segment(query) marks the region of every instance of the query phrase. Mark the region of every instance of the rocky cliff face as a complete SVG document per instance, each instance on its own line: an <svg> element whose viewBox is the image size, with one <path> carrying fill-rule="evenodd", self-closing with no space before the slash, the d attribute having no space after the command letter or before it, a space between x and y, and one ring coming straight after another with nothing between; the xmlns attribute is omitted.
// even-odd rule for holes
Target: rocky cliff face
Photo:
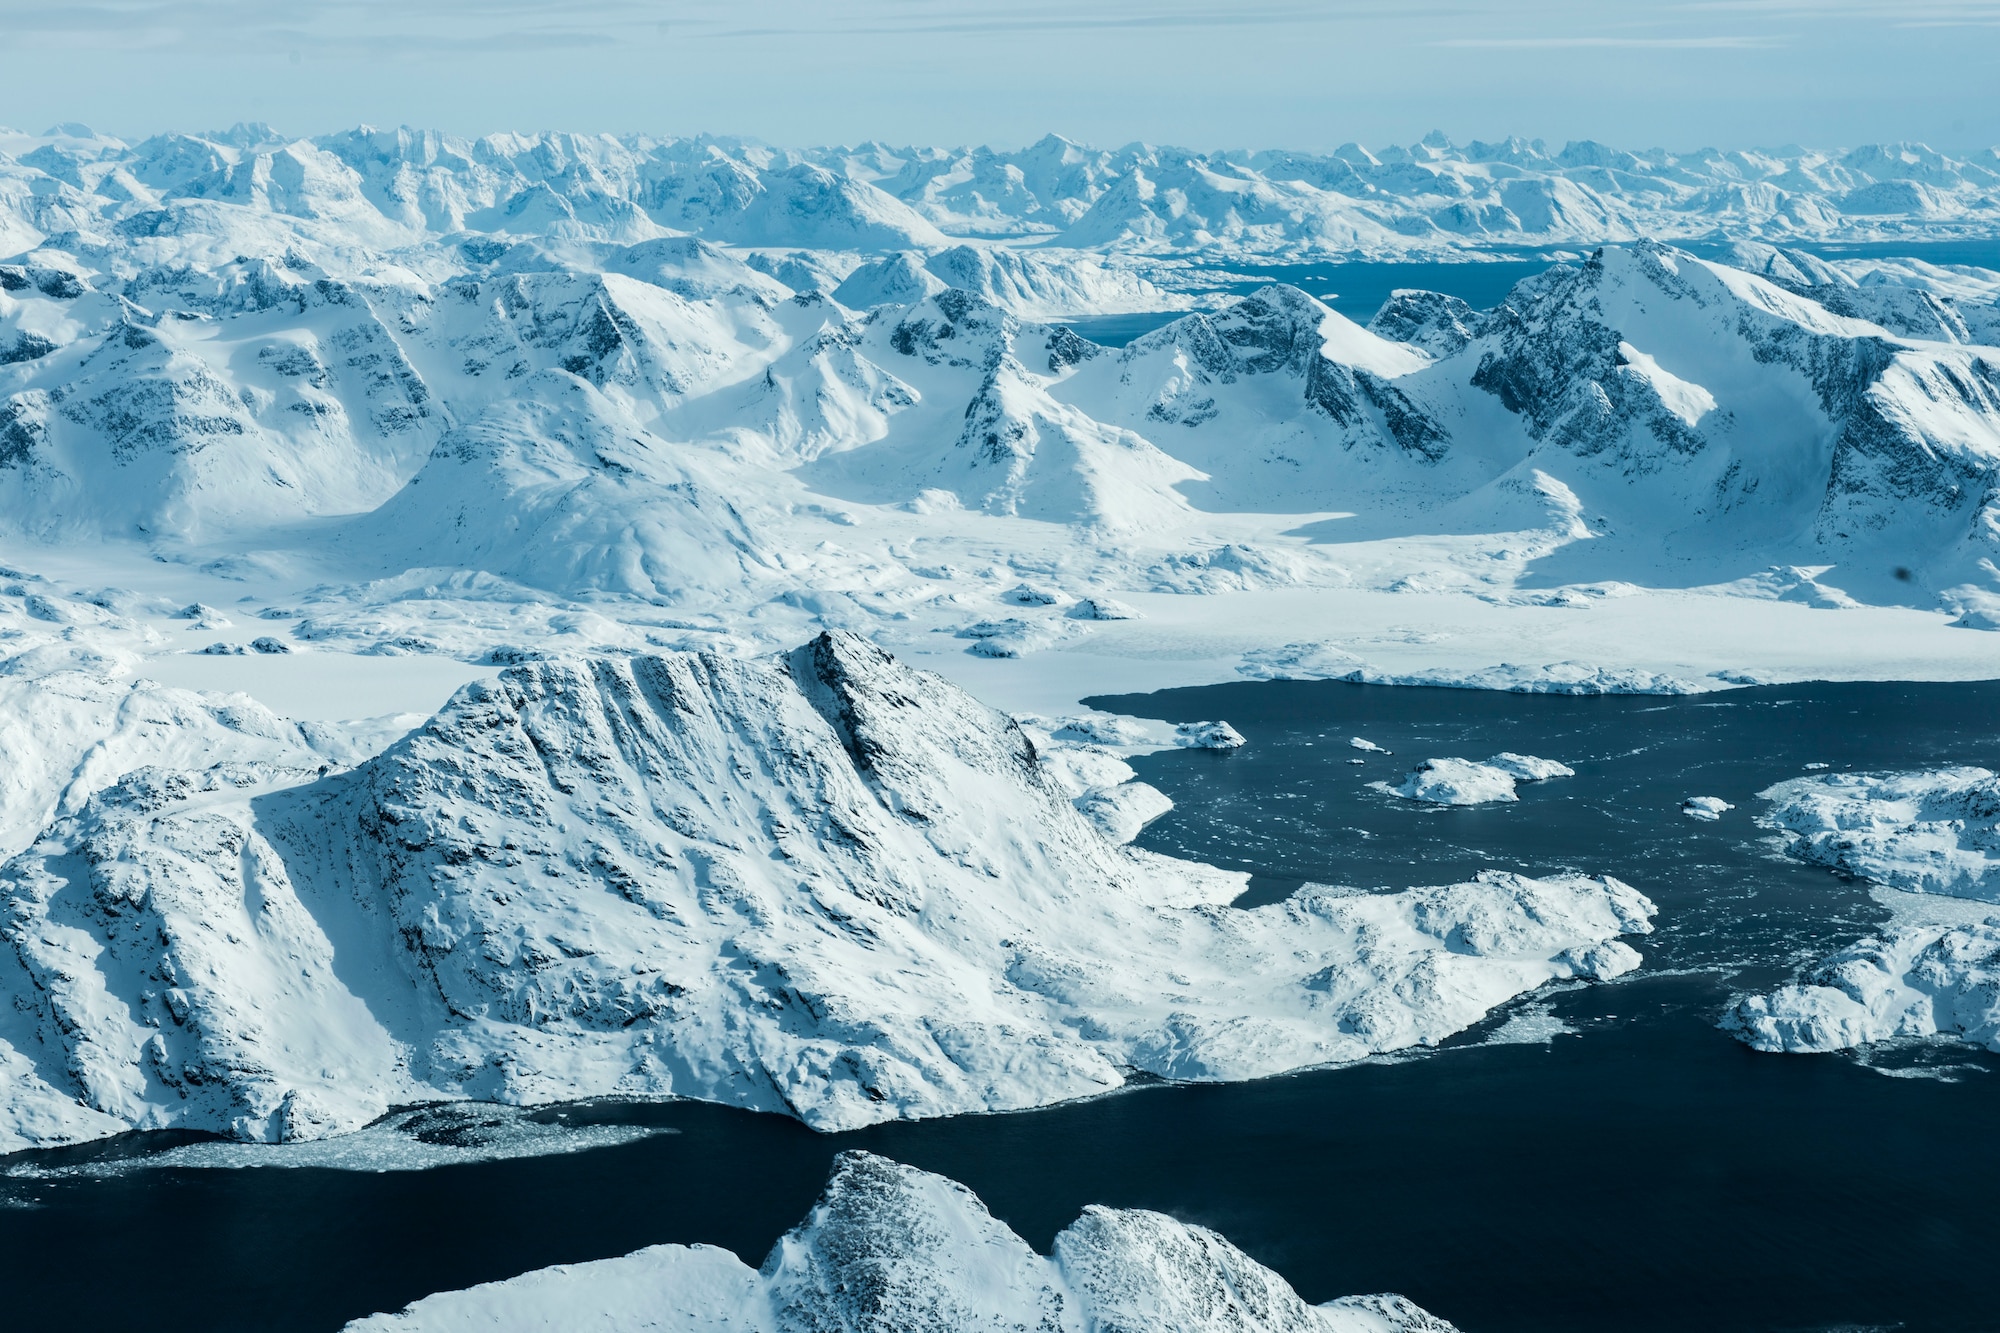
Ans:
<svg viewBox="0 0 2000 1333"><path fill-rule="evenodd" d="M1310 888L1273 907L1230 909L1240 877L1122 847L1104 835L1013 722L851 636L827 635L788 655L749 661L692 655L529 663L465 690L430 723L373 760L329 776L266 759L192 772L141 770L100 794L0 872L9 1059L30 1069L10 1094L18 1106L74 1100L97 1118L48 1128L24 1111L13 1116L12 1143L62 1140L117 1126L189 1125L257 1139L309 1138L359 1126L396 1102L448 1096L538 1103L606 1093L692 1096L789 1113L827 1130L888 1119L1041 1105L1118 1086L1135 1071L1182 1079L1241 1079L1441 1040L1508 998L1553 978L1613 976L1638 962L1618 935L1648 929L1651 904L1615 880L1487 875L1472 883L1386 895Z"/></svg>

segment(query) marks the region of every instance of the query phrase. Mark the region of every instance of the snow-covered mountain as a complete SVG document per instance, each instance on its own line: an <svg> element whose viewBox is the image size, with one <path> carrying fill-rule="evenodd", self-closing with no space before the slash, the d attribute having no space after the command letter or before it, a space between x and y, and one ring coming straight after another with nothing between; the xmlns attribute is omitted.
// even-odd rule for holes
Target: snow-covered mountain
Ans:
<svg viewBox="0 0 2000 1333"><path fill-rule="evenodd" d="M1454 1333L1454 1326L1398 1295L1349 1296L1311 1307L1285 1281L1214 1232L1152 1211L1092 1206L1056 1237L1049 1257L1038 1254L957 1182L863 1151L837 1156L823 1194L806 1219L780 1239L758 1270L715 1246L655 1246L618 1259L553 1267L480 1287L430 1296L395 1314L380 1314L348 1324L349 1333L494 1333L584 1326L612 1333L720 1331L731 1333L808 1333L831 1329L934 1333L1033 1328L1062 1333L1120 1330L1154 1333Z"/></svg>
<svg viewBox="0 0 2000 1333"><path fill-rule="evenodd" d="M1186 316L1113 351L1081 338L1049 312L1177 301L1097 260L966 246L846 263L826 251L743 252L693 237L469 236L379 251L328 206L305 232L260 231L302 217L267 189L161 229L42 245L0 269L0 533L37 542L115 539L185 563L257 559L344 585L444 576L502 581L546 596L637 599L745 627L749 608L785 604L850 628L914 617L954 632L1017 580L1008 569L973 595L965 573L1002 561L1060 575L1070 594L1356 585L1504 595L1525 583L1713 586L1831 606L1871 603L1946 609L1969 625L1992 617L2000 523L2000 356L1980 341L2000 333L2000 275L1743 247L1736 268L1645 241L1540 272L1487 312L1435 293L1397 292L1364 329L1286 285ZM1490 549L1379 560L1371 543L1510 532ZM638 169L600 141L561 157L568 172ZM502 644L489 626L452 649L476 657ZM1078 632L1073 620L1025 637L1046 644ZM264 249L216 258L225 241Z"/></svg>
<svg viewBox="0 0 2000 1333"><path fill-rule="evenodd" d="M1238 1080L1440 1041L1513 996L1556 978L1618 976L1639 961L1618 936L1649 930L1650 902L1617 880L1489 874L1455 886L1377 895L1312 886L1267 908L1231 909L1243 877L1119 846L1079 806L1098 789L1054 770L1016 723L852 636L826 635L785 656L750 660L688 655L530 663L468 688L424 727L350 770L269 719L233 746L209 726L209 767L139 767L90 796L0 871L0 988L13 999L0 1021L0 1150L173 1124L275 1142L355 1130L399 1103L461 1096L528 1104L607 1094L691 1096L791 1114L826 1130L897 1118L1036 1106L1113 1089L1136 1073L1195 1080ZM1123 765L1095 764L1114 787Z"/></svg>
<svg viewBox="0 0 2000 1333"><path fill-rule="evenodd" d="M1164 804L1110 753L1123 723L1065 715L1098 680L1300 676L1579 691L1705 689L1764 678L1772 651L1680 656L1686 626L1796 612L1841 655L1917 633L1928 669L1985 670L1974 629L2000 627L2000 273L1741 243L1729 265L1642 240L1543 269L1486 311L1438 293L1398 291L1364 327L1286 284L1199 307L1139 252L1189 246L1285 248L1311 227L1363 226L1327 199L1488 180L1515 218L1638 217L1583 198L1666 172L1597 151L1193 156L1044 144L1011 160L867 149L800 155L723 141L357 133L306 144L247 128L136 145L64 133L0 165L11 255L0 273L0 821L7 1144L58 1142L164 1123L265 1138L337 1133L402 1100L686 1094L792 1113L817 1126L1045 1104L1149 1075L1239 1079L1438 1040L1543 980L1621 972L1649 905L1615 882L1503 877L1385 896L1310 889L1270 908L1230 909L1234 879L1123 846ZM221 682L194 654L244 658L231 686L321 680L399 655L505 676L462 692L427 724L316 725L144 679ZM1847 192L1920 171L1926 199L1962 196L1986 168L1903 152L1811 168ZM882 650L1058 699L1032 734ZM1142 309L1175 317L1116 349L1081 337L1067 316ZM1100 250L996 244L1013 217ZM1896 632L1844 632L1822 611ZM1685 594L1699 616L1646 609Z"/></svg>
<svg viewBox="0 0 2000 1333"><path fill-rule="evenodd" d="M359 129L309 140L288 140L259 125L204 135L167 134L133 144L67 127L0 156L0 254L69 235L145 237L214 232L239 207L266 217L265 235L359 239L377 248L466 233L633 242L671 232L739 245L865 252L947 249L952 238L1029 239L1114 253L1295 256L1319 253L1438 254L1485 246L1575 246L1640 239L1866 240L1989 235L2000 214L2000 149L1956 159L1917 144L1869 145L1845 151L1619 151L1597 143L1475 142L1461 147L1436 134L1406 148L1200 153L1169 147L1086 148L1053 135L1020 151L864 146L785 150L709 136L681 139L555 133L457 138L432 131Z"/></svg>

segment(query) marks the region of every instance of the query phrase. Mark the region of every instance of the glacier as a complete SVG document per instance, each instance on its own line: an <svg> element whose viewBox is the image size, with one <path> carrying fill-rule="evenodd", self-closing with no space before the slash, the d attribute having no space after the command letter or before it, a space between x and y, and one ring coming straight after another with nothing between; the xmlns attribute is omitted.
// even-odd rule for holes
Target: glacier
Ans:
<svg viewBox="0 0 2000 1333"><path fill-rule="evenodd" d="M1453 1333L1455 1326L1395 1294L1352 1296L1310 1306L1281 1278L1214 1232L1152 1211L1092 1206L1056 1237L1049 1257L1037 1254L963 1185L874 1154L852 1150L836 1157L824 1191L806 1219L779 1240L758 1270L716 1246L659 1245L619 1258L557 1266L469 1289L429 1296L400 1311L352 1321L348 1333L447 1333L458 1330L529 1330L586 1323L593 1329L791 1333L834 1328L949 1333L988 1329L1117 1330L1188 1333Z"/></svg>

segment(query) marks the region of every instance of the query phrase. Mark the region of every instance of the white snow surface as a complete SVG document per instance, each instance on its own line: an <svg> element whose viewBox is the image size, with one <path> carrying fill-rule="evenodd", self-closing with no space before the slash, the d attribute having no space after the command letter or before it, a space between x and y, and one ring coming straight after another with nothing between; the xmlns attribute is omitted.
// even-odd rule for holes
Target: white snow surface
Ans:
<svg viewBox="0 0 2000 1333"><path fill-rule="evenodd" d="M140 768L97 792L0 870L0 1062L0 1146L15 1148L172 1124L271 1142L356 1130L397 1104L464 1096L523 1105L597 1095L690 1096L790 1114L817 1128L1044 1104L1116 1089L1135 1072L1186 1080L1238 1080L1439 1042L1505 1001L1555 979L1616 977L1640 961L1619 936L1648 930L1653 904L1618 880L1486 873L1467 883L1378 895L1309 885L1278 905L1231 909L1244 877L1119 846L1145 794L1096 824L1071 801L1092 775L1072 764L1062 781L1019 727L938 677L906 667L856 635L828 634L793 652L763 659L689 654L531 661L465 688L430 722L375 756L333 772L303 745L192 769Z"/></svg>
<svg viewBox="0 0 2000 1333"><path fill-rule="evenodd" d="M1883 774L1827 773L1781 783L1759 794L1773 805L1763 821L1785 835L1787 854L1896 889L2000 902L2000 778L1985 768L1958 767L1938 770Z"/></svg>
<svg viewBox="0 0 2000 1333"><path fill-rule="evenodd" d="M1843 151L1629 152L1586 140L1555 147L1516 138L1459 145L1436 133L1413 145L1304 154L1290 151L1199 152L1168 146L1087 147L1053 135L1018 151L871 144L784 149L707 135L676 139L561 133L454 136L423 129L366 127L297 141L250 125L218 134L161 134L138 143L65 133L10 137L0 160L0 246L22 249L51 236L128 234L168 242L231 220L238 235L315 238L345 233L390 250L427 236L486 235L567 243L637 243L684 234L774 251L773 271L798 248L881 256L961 250L1006 254L995 242L1028 241L1119 256L1296 257L1318 254L1484 257L1483 248L1723 235L1774 243L1980 237L1992 234L2000 161L1992 151L1957 158L1918 144L1867 145Z"/></svg>
<svg viewBox="0 0 2000 1333"><path fill-rule="evenodd" d="M1809 968L1795 983L1737 1001L1722 1024L1758 1050L1789 1052L1831 1051L1903 1038L1953 1037L2000 1050L2000 918L1973 904L2000 902L2000 777L1981 768L1958 767L1901 773L1820 773L1775 785L1759 795L1773 804L1760 822L1785 836L1787 854L1867 880L1896 915L1888 929L1837 952Z"/></svg>
<svg viewBox="0 0 2000 1333"><path fill-rule="evenodd" d="M266 1138L350 1127L393 1099L691 1089L791 1109L817 1122L1053 1101L1159 1065L1246 1072L1330 1057L1300 1035L1285 969L1185 1009L1162 980L1117 997L1048 980L989 940L940 944L943 916L828 867L783 887L767 849L825 816L784 782L782 828L720 816L691 835L621 781L587 787L639 830L621 843L584 796L529 782L533 836L498 817L423 807L421 849L303 834L311 809L384 830L387 773L471 764L481 791L511 759L424 741L482 708L539 716L526 681L601 679L653 658L733 681L827 629L857 636L1015 713L1078 720L1080 697L1256 677L1565 692L1685 692L1805 678L1986 678L2000 605L2000 273L1909 259L1815 260L1790 241L1971 234L1988 225L1994 164L1902 145L1836 154L1633 154L1512 142L1312 155L1089 149L1053 138L1024 150L774 149L732 141L360 130L303 142L246 126L224 135L11 138L0 169L0 855L8 862L0 1014L15 1143L67 1141L137 1124L190 1123ZM1433 293L1399 292L1364 326L1282 283L1224 303L1198 277L1216 256L1463 254L1464 239L1529 241L1557 263L1484 312ZM999 1071L913 1023L937 997L856 995L721 968L736 898L847 884L813 930L781 913L743 926L774 969L807 941L883 937L972 987L953 1000L1021 1063ZM1176 914L1215 876L1117 851L1166 799L1110 765L1168 730L1093 717L1094 736L1037 733L1038 772L1090 863L1077 901L1126 901L1129 876ZM420 872L461 843L601 886L672 877L679 925L618 897L675 938L671 970L634 933L493 891L486 860ZM917 854L893 822L890 880L955 900L978 865L1073 869L982 834ZM647 1044L675 1004L717 1015L769 1002L768 1023L669 1059ZM1216 940L1171 914L1132 935L1265 958L1277 927L1218 909ZM1120 350L1085 341L1064 319L1141 308L1184 313ZM1716 235L1745 238L1724 265L1633 236ZM1255 1021L1242 1059L1217 1055L1224 1012ZM652 849L714 834L725 852L655 864ZM1938 864L1959 874L1985 852L1934 833ZM1207 1036L1162 1036L1182 1012ZM795 734L765 714L745 735ZM452 970L491 952L493 976Z"/></svg>
<svg viewBox="0 0 2000 1333"><path fill-rule="evenodd" d="M1518 801L1517 783L1575 776L1574 770L1560 763L1532 756L1503 752L1482 762L1455 758L1439 758L1425 760L1399 784L1373 783L1370 787L1394 796L1439 806L1463 806Z"/></svg>
<svg viewBox="0 0 2000 1333"><path fill-rule="evenodd" d="M1724 813L1736 807L1718 797L1698 796L1684 799L1681 805L1681 812L1688 817L1703 822L1717 822Z"/></svg>
<svg viewBox="0 0 2000 1333"><path fill-rule="evenodd" d="M1911 925L1860 941L1815 965L1796 983L1740 1000L1726 1015L1722 1025L1757 1050L1792 1053L1832 1051L1900 1038L1951 1037L2000 1051L2000 916L1973 925Z"/></svg>
<svg viewBox="0 0 2000 1333"><path fill-rule="evenodd" d="M469 1289L425 1297L398 1313L380 1314L348 1324L349 1333L520 1333L561 1328L618 1333L812 1333L833 1328L935 1333L1031 1328L1057 1333L1143 1329L1151 1333L1453 1333L1454 1326L1396 1295L1347 1297L1317 1307L1306 1304L1284 1280L1212 1231L1152 1211L1092 1206L1056 1237L1050 1256L1039 1255L961 1184L863 1151L837 1156L825 1192L806 1219L777 1242L759 1270L714 1246L657 1245L621 1258L557 1266Z"/></svg>

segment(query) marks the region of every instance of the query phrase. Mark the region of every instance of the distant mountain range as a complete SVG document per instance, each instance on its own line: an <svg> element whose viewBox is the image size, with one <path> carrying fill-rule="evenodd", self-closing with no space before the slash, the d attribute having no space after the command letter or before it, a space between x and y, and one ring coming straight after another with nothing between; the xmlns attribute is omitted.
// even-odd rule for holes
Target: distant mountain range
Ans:
<svg viewBox="0 0 2000 1333"><path fill-rule="evenodd" d="M1415 145L1369 151L1351 143L1324 155L1271 150L1204 153L1166 147L1085 148L1053 134L1020 151L866 145L790 150L712 136L676 139L555 133L464 138L402 127L289 140L258 124L216 134L164 134L133 145L67 125L38 137L0 132L0 255L70 235L139 237L216 228L215 204L249 204L307 235L333 228L377 249L471 233L631 242L681 232L728 244L863 252L944 248L952 238L1037 238L1059 247L1148 255L1265 256L1450 254L1471 247L1556 247L1638 239L1844 241L1991 236L2000 224L2000 149L1956 159L1919 144L1868 145L1844 151L1623 151L1585 140L1557 149L1516 138L1458 146L1436 132Z"/></svg>

